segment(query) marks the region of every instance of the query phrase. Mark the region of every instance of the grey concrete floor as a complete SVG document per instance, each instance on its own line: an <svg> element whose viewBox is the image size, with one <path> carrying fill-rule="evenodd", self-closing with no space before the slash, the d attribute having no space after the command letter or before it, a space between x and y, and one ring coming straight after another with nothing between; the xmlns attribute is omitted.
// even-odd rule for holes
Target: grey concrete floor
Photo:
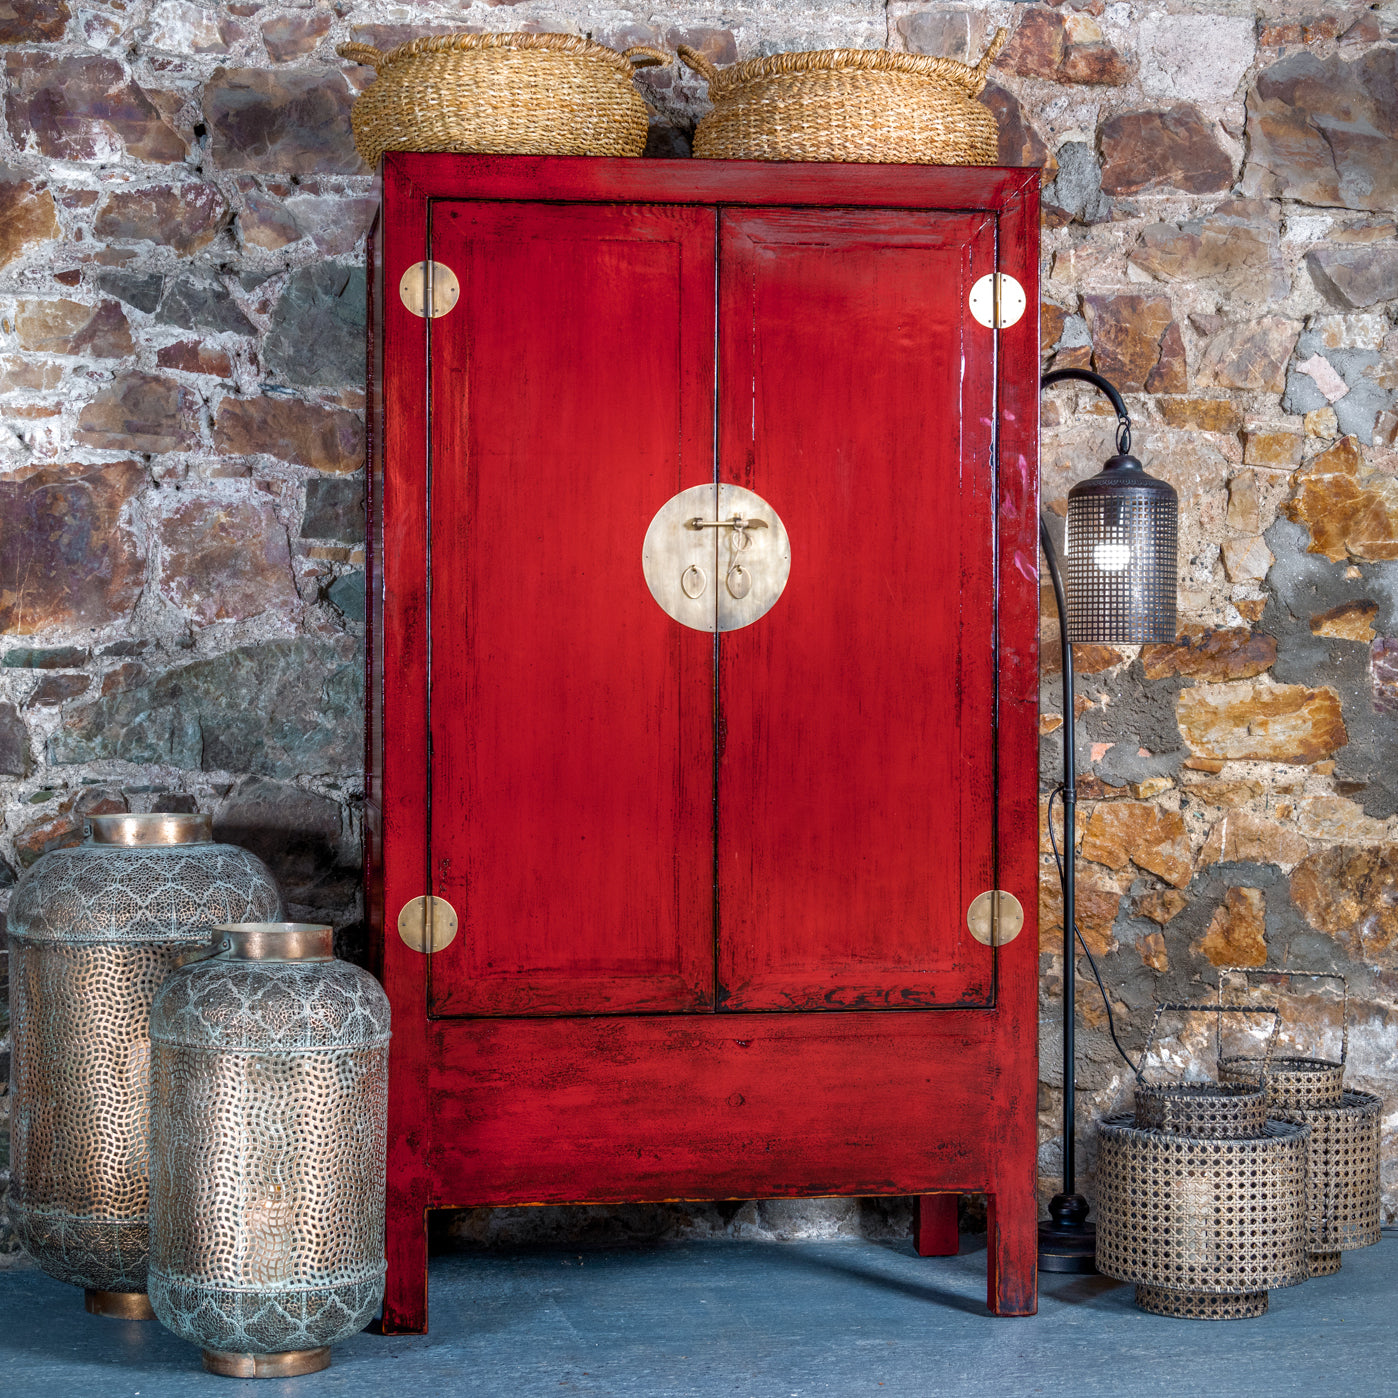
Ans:
<svg viewBox="0 0 1398 1398"><path fill-rule="evenodd" d="M1340 1274L1272 1294L1271 1313L1258 1320L1214 1323L1165 1320L1135 1311L1130 1288L1102 1278L1044 1277L1038 1317L995 1320L984 1309L984 1240L965 1238L958 1258L918 1259L908 1246L859 1241L780 1244L705 1242L631 1250L453 1254L431 1261L432 1329L427 1337L356 1336L336 1347L333 1367L321 1374L282 1381L229 1380L203 1374L196 1351L155 1325L88 1317L77 1293L31 1269L0 1273L0 1395L167 1398L377 1395L411 1398L463 1394L508 1398L591 1396L690 1398L1017 1398L1039 1395L1085 1398L1290 1398L1381 1398L1398 1393L1398 1336L1393 1305L1398 1274L1398 1239L1388 1237L1375 1248L1347 1255Z"/></svg>

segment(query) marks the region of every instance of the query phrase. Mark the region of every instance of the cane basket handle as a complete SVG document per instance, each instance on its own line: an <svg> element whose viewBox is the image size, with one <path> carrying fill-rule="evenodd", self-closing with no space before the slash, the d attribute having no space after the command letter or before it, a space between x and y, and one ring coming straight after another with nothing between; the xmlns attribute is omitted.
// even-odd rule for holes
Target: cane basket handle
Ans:
<svg viewBox="0 0 1398 1398"><path fill-rule="evenodd" d="M1347 1063L1348 1041L1348 988L1346 976L1335 972L1317 972L1261 967L1224 967L1219 970L1218 1000L1221 1005L1225 977L1234 973L1249 979L1254 976L1268 976L1283 977L1292 982L1299 978L1339 981L1342 992L1342 1038L1341 1067Z"/></svg>
<svg viewBox="0 0 1398 1398"><path fill-rule="evenodd" d="M1145 1083L1145 1064L1156 1035L1161 1016L1167 1012L1186 1014L1214 1014L1218 1016L1216 1023L1216 1055L1221 1056L1221 1032L1222 1016L1226 1014L1267 1015L1272 1016L1272 1026L1267 1042L1262 1075L1264 1086L1269 1075L1274 1048L1280 1024L1280 1016L1275 1007L1229 1006L1218 1004L1195 1005L1175 1003L1159 1003L1156 1008L1153 1020L1138 1062L1136 1077L1138 1083Z"/></svg>
<svg viewBox="0 0 1398 1398"><path fill-rule="evenodd" d="M672 57L668 52L646 45L635 45L624 50L622 56L630 61L635 69L666 65L670 63Z"/></svg>
<svg viewBox="0 0 1398 1398"><path fill-rule="evenodd" d="M717 81L721 72L710 60L697 50L687 44L681 44L677 46L678 56L685 65L697 73L712 87Z"/></svg>
<svg viewBox="0 0 1398 1398"><path fill-rule="evenodd" d="M336 51L339 56L357 64L373 67L377 72L385 57L384 52L372 45L354 42L347 42L338 46Z"/></svg>

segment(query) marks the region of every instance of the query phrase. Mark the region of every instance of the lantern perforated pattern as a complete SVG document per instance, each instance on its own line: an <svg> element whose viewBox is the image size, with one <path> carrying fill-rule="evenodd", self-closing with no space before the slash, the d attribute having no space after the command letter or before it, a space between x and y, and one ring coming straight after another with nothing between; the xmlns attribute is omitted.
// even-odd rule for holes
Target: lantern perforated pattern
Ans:
<svg viewBox="0 0 1398 1398"><path fill-rule="evenodd" d="M148 1248L149 1014L154 995L184 948L207 939L213 924L231 918L279 916L280 898L266 867L244 850L205 842L144 848L84 846L52 852L25 874L11 900L9 928L12 1038L11 1077L11 1181L8 1206L24 1249L54 1278L95 1291L142 1292L146 1290Z"/></svg>
<svg viewBox="0 0 1398 1398"><path fill-rule="evenodd" d="M1066 528L1068 629L1070 642L1122 643L1172 642L1176 639L1177 556L1177 515L1173 492L1135 489L1096 494L1078 486L1070 494Z"/></svg>
<svg viewBox="0 0 1398 1398"><path fill-rule="evenodd" d="M388 1004L379 984L359 968L333 961L295 963L212 959L174 972L158 999L152 1018L153 1133L151 1303L159 1319L176 1333L214 1352L258 1354L314 1349L359 1331L373 1317L383 1290Z"/></svg>

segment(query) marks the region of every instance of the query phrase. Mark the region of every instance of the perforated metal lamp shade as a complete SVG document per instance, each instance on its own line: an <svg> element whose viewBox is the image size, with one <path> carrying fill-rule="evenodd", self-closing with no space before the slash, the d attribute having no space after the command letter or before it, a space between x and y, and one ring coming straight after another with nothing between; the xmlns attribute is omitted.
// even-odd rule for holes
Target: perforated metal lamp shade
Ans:
<svg viewBox="0 0 1398 1398"><path fill-rule="evenodd" d="M1147 474L1137 458L1123 453L1112 457L1099 474L1075 486L1069 493L1065 551L1069 638L1072 643L1127 644L1176 641L1178 500L1171 485Z"/></svg>

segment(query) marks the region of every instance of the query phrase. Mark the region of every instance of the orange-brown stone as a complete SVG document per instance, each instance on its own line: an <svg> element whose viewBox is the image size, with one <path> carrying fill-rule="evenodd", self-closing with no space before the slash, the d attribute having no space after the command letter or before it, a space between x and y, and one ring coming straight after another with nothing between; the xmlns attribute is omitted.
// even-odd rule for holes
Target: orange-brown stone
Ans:
<svg viewBox="0 0 1398 1398"><path fill-rule="evenodd" d="M1239 812L1229 812L1214 825L1201 853L1199 863L1201 868L1220 862L1240 862L1294 866L1310 853L1309 843L1294 829L1273 816L1260 816Z"/></svg>
<svg viewBox="0 0 1398 1398"><path fill-rule="evenodd" d="M1164 926L1188 906L1190 901L1186 894L1174 888L1162 889L1137 899L1136 910L1138 914Z"/></svg>
<svg viewBox="0 0 1398 1398"><path fill-rule="evenodd" d="M1124 391L1172 394L1185 392L1188 386L1183 343L1170 300L1166 295L1085 295L1084 310L1092 333L1093 367Z"/></svg>
<svg viewBox="0 0 1398 1398"><path fill-rule="evenodd" d="M1176 675L1211 682L1252 678L1263 673L1274 664L1277 656L1277 643L1273 637L1241 628L1219 629L1187 626L1182 629L1176 645L1149 644L1142 647L1140 657L1147 679L1158 679Z"/></svg>
<svg viewBox="0 0 1398 1398"><path fill-rule="evenodd" d="M1256 472L1244 471L1234 476L1230 481L1226 522L1229 528L1245 535L1259 535L1262 527L1260 500L1258 494Z"/></svg>
<svg viewBox="0 0 1398 1398"><path fill-rule="evenodd" d="M1081 850L1084 858L1118 870L1131 862L1178 887L1186 885L1192 876L1193 864L1188 836L1182 817L1177 813L1146 804L1124 801L1100 805L1094 810L1085 830Z"/></svg>
<svg viewBox="0 0 1398 1398"><path fill-rule="evenodd" d="M1041 325L1040 334L1041 355L1046 355L1056 346L1063 333L1069 311L1051 302L1042 302L1040 320Z"/></svg>
<svg viewBox="0 0 1398 1398"><path fill-rule="evenodd" d="M58 300L23 300L18 303L15 327L20 346L26 350L60 354L89 354L95 357L114 358L132 354L135 348L127 319L118 301L108 300L93 306L62 298Z"/></svg>
<svg viewBox="0 0 1398 1398"><path fill-rule="evenodd" d="M184 497L158 524L162 558L160 591L166 599L201 621L240 620L270 611L285 614L297 604L298 596L293 579L287 532L268 503L258 500Z"/></svg>
<svg viewBox="0 0 1398 1398"><path fill-rule="evenodd" d="M1313 634L1324 637L1370 643L1376 635L1373 625L1379 609L1376 603L1364 599L1344 603L1311 617L1310 628Z"/></svg>
<svg viewBox="0 0 1398 1398"><path fill-rule="evenodd" d="M1389 843L1365 847L1338 845L1315 852L1292 872L1290 883L1292 901L1312 927L1337 939L1351 958L1378 963L1390 969L1395 967L1394 949L1398 944L1398 844Z"/></svg>
<svg viewBox="0 0 1398 1398"><path fill-rule="evenodd" d="M1163 934L1158 931L1147 934L1138 940L1137 949L1143 963L1150 969L1161 974L1168 972L1169 968L1168 954Z"/></svg>
<svg viewBox="0 0 1398 1398"><path fill-rule="evenodd" d="M1307 552L1320 553L1336 562L1345 560L1386 561L1398 559L1398 478L1378 472L1363 474L1363 462L1357 438L1347 435L1297 473L1295 495L1282 507L1289 518L1308 527L1312 539Z"/></svg>
<svg viewBox="0 0 1398 1398"><path fill-rule="evenodd" d="M86 446L109 450L157 454L190 449L197 443L198 399L183 386L163 377L138 372L121 376L82 409L75 438Z"/></svg>
<svg viewBox="0 0 1398 1398"><path fill-rule="evenodd" d="M145 477L142 467L132 460L99 465L80 464L46 467L17 480L0 480L0 633L27 634L53 627L100 626L124 616L134 604L143 586L144 565L137 543L128 526L129 508Z"/></svg>
<svg viewBox="0 0 1398 1398"><path fill-rule="evenodd" d="M48 190L37 191L29 181L0 182L0 268L8 265L33 246L60 236L61 231L52 194Z"/></svg>
<svg viewBox="0 0 1398 1398"><path fill-rule="evenodd" d="M1185 102L1167 110L1127 111L1105 121L1100 132L1103 192L1112 195L1129 195L1165 186L1193 193L1221 192L1231 187L1234 177L1231 159L1219 143L1211 122L1206 122L1197 108Z"/></svg>
<svg viewBox="0 0 1398 1398"><path fill-rule="evenodd" d="M1195 947L1215 966L1259 966L1267 964L1267 953L1265 919L1266 906L1263 891L1254 888L1236 887L1227 890L1223 904L1217 909L1203 937Z"/></svg>
<svg viewBox="0 0 1398 1398"><path fill-rule="evenodd" d="M1190 752L1201 758L1219 760L1255 760L1304 765L1324 759L1349 742L1337 693L1331 687L1255 684L1200 685L1182 690L1176 698L1176 718Z"/></svg>
<svg viewBox="0 0 1398 1398"><path fill-rule="evenodd" d="M1251 535L1225 539L1220 548L1226 575L1231 582L1259 582L1265 578L1275 559L1262 535Z"/></svg>
<svg viewBox="0 0 1398 1398"><path fill-rule="evenodd" d="M183 340L160 348L157 352L157 364L161 367L226 378L232 374L232 360L226 351L197 341Z"/></svg>
<svg viewBox="0 0 1398 1398"><path fill-rule="evenodd" d="M1302 457L1303 439L1300 433L1259 429L1248 429L1244 434L1244 464L1289 469L1299 465Z"/></svg>
<svg viewBox="0 0 1398 1398"><path fill-rule="evenodd" d="M1241 413L1231 401L1222 399L1184 399L1162 398L1157 402L1164 422L1174 428L1234 434L1242 427Z"/></svg>
<svg viewBox="0 0 1398 1398"><path fill-rule="evenodd" d="M1066 14L1036 7L1025 12L1010 41L996 62L996 68L1021 76L1035 77L1057 82L1093 85L1121 85L1129 80L1132 69L1124 57L1104 38L1100 28L1091 16L1078 12Z"/></svg>
<svg viewBox="0 0 1398 1398"><path fill-rule="evenodd" d="M220 452L231 455L263 454L325 472L340 473L357 470L364 462L365 441L363 424L358 414L342 409L330 409L292 398L265 396L243 399L229 395L221 401L215 425L215 446Z"/></svg>
<svg viewBox="0 0 1398 1398"><path fill-rule="evenodd" d="M1259 316L1221 329L1206 342L1197 369L1196 382L1199 386L1250 390L1280 394L1285 387L1286 367L1298 338L1300 327L1297 323L1278 316Z"/></svg>
<svg viewBox="0 0 1398 1398"><path fill-rule="evenodd" d="M1104 879L1084 870L1079 874L1075 891L1076 922L1093 956L1108 955L1117 945L1112 932L1122 897L1121 892ZM1039 883L1039 909L1040 949L1051 954L1061 954L1064 934L1061 890L1054 865L1050 859L1042 862Z"/></svg>
<svg viewBox="0 0 1398 1398"><path fill-rule="evenodd" d="M1081 676L1102 673L1124 663L1127 659L1126 655L1112 647L1088 643L1073 645L1073 663L1076 676ZM1040 673L1047 677L1060 673L1062 668L1061 638L1055 621L1050 635L1041 638L1040 649Z"/></svg>

